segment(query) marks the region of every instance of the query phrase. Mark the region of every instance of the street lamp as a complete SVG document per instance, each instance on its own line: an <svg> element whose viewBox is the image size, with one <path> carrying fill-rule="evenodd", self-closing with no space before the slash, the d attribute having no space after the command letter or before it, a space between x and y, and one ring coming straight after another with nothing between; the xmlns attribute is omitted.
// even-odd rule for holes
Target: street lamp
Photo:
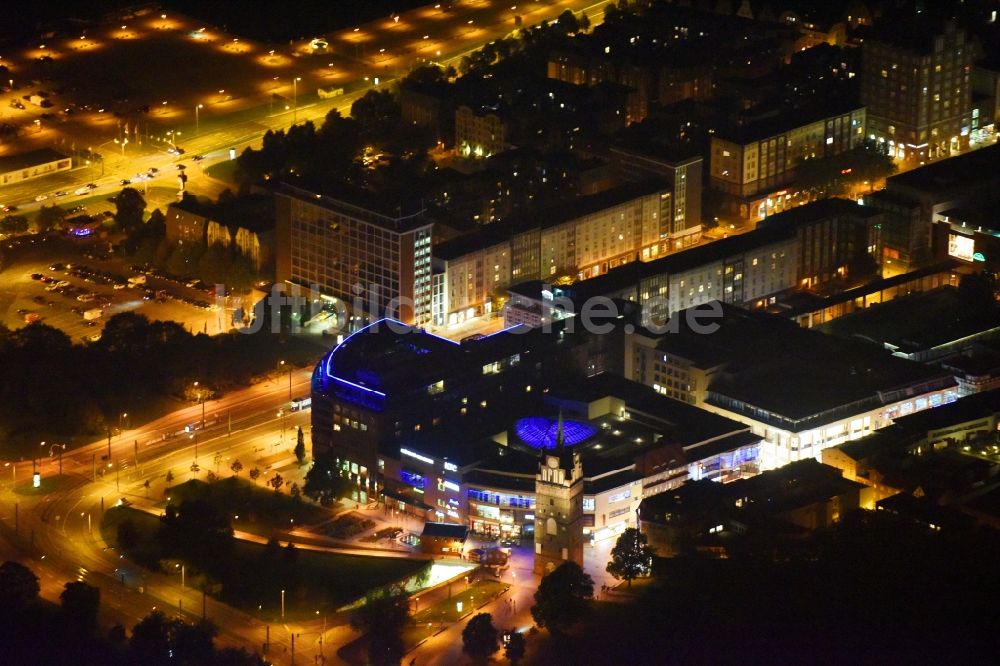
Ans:
<svg viewBox="0 0 1000 666"><path fill-rule="evenodd" d="M294 77L293 82L293 126L297 121L297 84L301 79L301 77Z"/></svg>
<svg viewBox="0 0 1000 666"><path fill-rule="evenodd" d="M53 454L53 448L59 447L58 463L59 465L59 475L62 476L62 455L66 448L66 444L60 444L54 443L50 445L49 452L49 457L51 458Z"/></svg>
<svg viewBox="0 0 1000 666"><path fill-rule="evenodd" d="M281 617L283 621L285 617L285 591L283 588L281 591Z"/></svg>
<svg viewBox="0 0 1000 666"><path fill-rule="evenodd" d="M128 138L124 138L124 139L120 141L117 139L114 140L114 143L119 144L121 145L122 157L124 157L125 153L125 147L129 142Z"/></svg>
<svg viewBox="0 0 1000 666"><path fill-rule="evenodd" d="M203 109L203 104L198 104L195 106L196 122L196 136L200 135L200 119L199 112L202 107Z"/></svg>

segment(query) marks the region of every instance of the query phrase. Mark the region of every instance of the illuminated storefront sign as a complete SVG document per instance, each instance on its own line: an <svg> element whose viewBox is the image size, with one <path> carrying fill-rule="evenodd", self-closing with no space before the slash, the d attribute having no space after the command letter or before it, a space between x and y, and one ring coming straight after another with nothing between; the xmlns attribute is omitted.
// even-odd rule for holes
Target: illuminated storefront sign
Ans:
<svg viewBox="0 0 1000 666"><path fill-rule="evenodd" d="M400 448L400 453L402 454L416 459L427 464L433 464L434 460L428 457L404 448Z"/></svg>
<svg viewBox="0 0 1000 666"><path fill-rule="evenodd" d="M974 239L970 237L950 233L948 245L948 255L969 262L974 261Z"/></svg>

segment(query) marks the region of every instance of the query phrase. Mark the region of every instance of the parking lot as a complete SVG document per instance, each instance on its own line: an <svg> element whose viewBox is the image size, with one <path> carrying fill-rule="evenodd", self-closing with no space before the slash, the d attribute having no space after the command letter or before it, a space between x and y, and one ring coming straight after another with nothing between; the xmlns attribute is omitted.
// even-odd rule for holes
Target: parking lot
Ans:
<svg viewBox="0 0 1000 666"><path fill-rule="evenodd" d="M176 321L193 333L215 334L227 328L232 314L216 304L214 292L206 286L190 287L169 279L132 270L120 260L96 254L94 246L67 253L65 242L53 241L53 250L58 242L62 251L46 251L45 244L39 241L39 249L29 248L31 257L16 262L0 274L0 322L11 328L17 328L33 321L40 321L63 331L76 343L98 339L108 318L120 312L137 312L151 319Z"/></svg>

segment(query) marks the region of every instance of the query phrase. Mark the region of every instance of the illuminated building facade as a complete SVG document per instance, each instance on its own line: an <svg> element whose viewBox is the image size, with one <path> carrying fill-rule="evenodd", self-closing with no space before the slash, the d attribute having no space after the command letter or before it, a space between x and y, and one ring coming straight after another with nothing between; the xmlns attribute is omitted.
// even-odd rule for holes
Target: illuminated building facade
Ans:
<svg viewBox="0 0 1000 666"><path fill-rule="evenodd" d="M648 261L674 251L676 239L690 236L690 230L674 222L671 192L661 184L648 182L627 185L587 197L550 211L541 211L534 222L515 228L488 225L485 229L438 245L434 250L435 265L434 324L452 324L495 311L498 299L513 284L532 279L571 281L602 275L615 268L639 260ZM673 233L673 228L682 228L678 234Z"/></svg>
<svg viewBox="0 0 1000 666"><path fill-rule="evenodd" d="M626 337L626 377L653 387L657 391L750 426L752 432L762 438L759 463L764 470L807 458L819 458L823 449L860 438L889 425L897 417L953 402L958 396L954 377L947 372L893 356L879 345L842 340L815 331L799 328L794 322L775 316L723 306L724 317L711 320L720 327L708 337L689 328L683 315L677 331L655 336L641 329Z"/></svg>
<svg viewBox="0 0 1000 666"><path fill-rule="evenodd" d="M791 110L774 117L721 130L712 136L710 152L710 182L712 187L726 195L730 210L744 220L756 221L795 206L794 180L798 166L804 160L825 158L843 153L862 145L865 138L866 108L857 104L841 104L841 108L822 107L816 111Z"/></svg>
<svg viewBox="0 0 1000 666"><path fill-rule="evenodd" d="M425 216L422 209L406 214L400 209L393 215L282 184L277 190L276 264L277 280L307 287L317 286L320 292L352 304L359 303L366 314L373 318L392 316L408 323L423 324L431 319L431 249L433 222Z"/></svg>
<svg viewBox="0 0 1000 666"><path fill-rule="evenodd" d="M889 155L915 164L945 158L968 147L972 124L972 91L971 74L974 51L964 31L949 21L929 36L926 31L893 22L890 29L865 40L862 49L862 100L868 108L868 136L887 146Z"/></svg>
<svg viewBox="0 0 1000 666"><path fill-rule="evenodd" d="M438 507L437 498L448 504L447 469L442 461L432 476L423 459L404 453L416 449L406 443L456 428L470 433L505 427L494 425L536 403L537 387L545 361L569 367L565 356L578 341L572 336L510 330L460 344L388 318L359 330L326 354L314 370L312 381L312 436L314 457L331 461L363 489L390 478L397 487L418 488L426 503ZM400 479L400 469L408 469L411 475ZM435 495L440 483L442 496ZM398 467L408 462L412 467Z"/></svg>
<svg viewBox="0 0 1000 666"><path fill-rule="evenodd" d="M507 146L507 124L497 113L485 111L478 112L467 106L461 105L455 112L455 146L461 156L480 158L488 157L503 152Z"/></svg>

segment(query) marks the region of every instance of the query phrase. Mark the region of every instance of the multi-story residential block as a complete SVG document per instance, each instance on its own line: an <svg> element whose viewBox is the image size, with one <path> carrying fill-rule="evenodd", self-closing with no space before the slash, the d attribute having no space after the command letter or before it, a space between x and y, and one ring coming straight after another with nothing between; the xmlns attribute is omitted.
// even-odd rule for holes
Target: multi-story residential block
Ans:
<svg viewBox="0 0 1000 666"><path fill-rule="evenodd" d="M433 223L419 206L405 213L400 205L394 214L372 204L360 205L286 185L277 187L276 268L277 280L311 288L315 286L321 293L352 304L359 303L365 315L377 318L389 315L417 324L429 322L431 313L431 248Z"/></svg>
<svg viewBox="0 0 1000 666"><path fill-rule="evenodd" d="M492 111L487 109L477 110L461 104L455 111L455 146L461 155L481 158L501 153L507 148L508 123L502 118L499 111Z"/></svg>
<svg viewBox="0 0 1000 666"><path fill-rule="evenodd" d="M207 229L211 220L208 216L193 211L180 204L173 204L168 205L165 217L166 239L172 243L191 243L201 245L206 242Z"/></svg>
<svg viewBox="0 0 1000 666"><path fill-rule="evenodd" d="M647 261L671 252L699 229L684 227L684 218L672 204L671 194L662 184L648 182L628 185L577 200L561 207L542 211L531 220L514 226L488 225L480 231L442 243L434 249L435 264L434 323L449 324L491 312L511 285L528 279L577 280L604 274L618 266L639 260Z"/></svg>
<svg viewBox="0 0 1000 666"><path fill-rule="evenodd" d="M863 105L835 103L815 110L794 110L782 112L778 115L739 126L721 129L711 137L710 168L711 186L726 195L729 209L743 220L756 221L790 207L795 192L794 181L797 169L803 160L824 158L840 154L860 146L865 139L866 111Z"/></svg>
<svg viewBox="0 0 1000 666"><path fill-rule="evenodd" d="M907 21L884 21L885 29L864 40L862 55L861 97L868 110L868 137L887 145L890 156L916 164L947 157L967 147L972 126L971 72L975 54L964 30L950 20L929 33L924 21L912 17Z"/></svg>

